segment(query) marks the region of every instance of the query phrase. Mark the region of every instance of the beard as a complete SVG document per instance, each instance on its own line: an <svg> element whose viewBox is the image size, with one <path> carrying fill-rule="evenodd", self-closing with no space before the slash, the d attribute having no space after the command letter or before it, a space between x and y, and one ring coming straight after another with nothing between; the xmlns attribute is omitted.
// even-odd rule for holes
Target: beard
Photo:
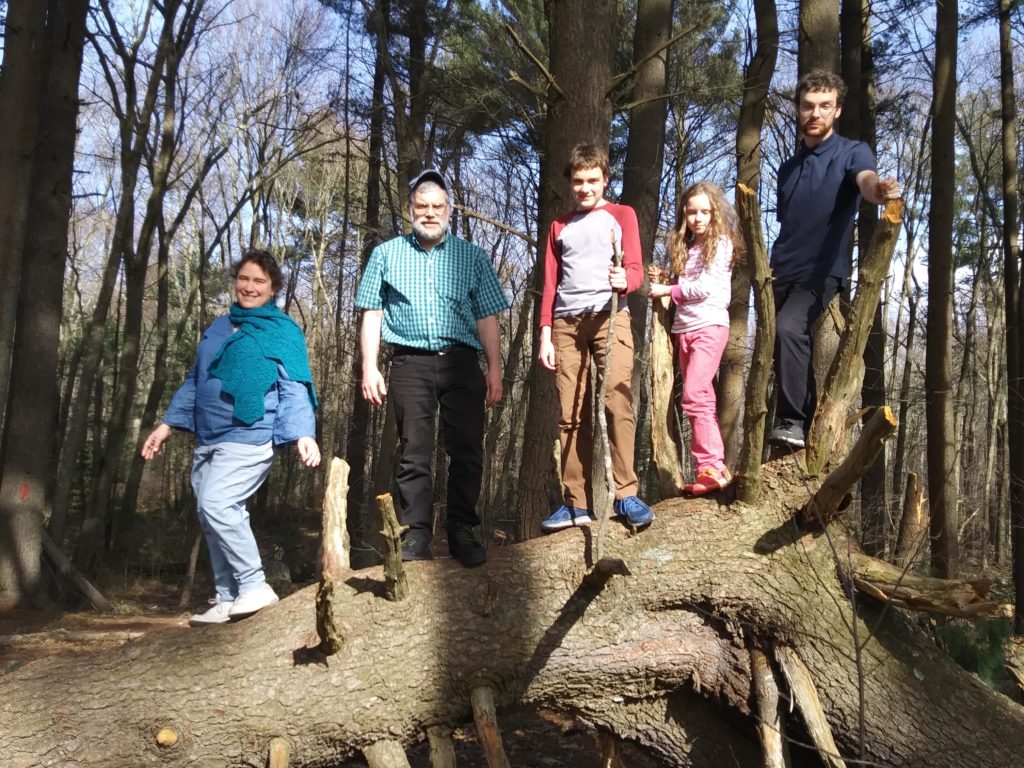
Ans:
<svg viewBox="0 0 1024 768"><path fill-rule="evenodd" d="M431 243L438 242L444 237L448 230L450 219L446 218L442 221L437 222L437 226L430 228L424 227L420 222L413 221L413 232L418 239L422 242L429 242Z"/></svg>

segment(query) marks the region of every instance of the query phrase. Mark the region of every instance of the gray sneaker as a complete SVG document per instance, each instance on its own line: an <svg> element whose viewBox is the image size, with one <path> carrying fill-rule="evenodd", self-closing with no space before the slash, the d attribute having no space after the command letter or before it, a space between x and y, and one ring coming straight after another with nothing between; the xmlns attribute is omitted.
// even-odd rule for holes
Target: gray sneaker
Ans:
<svg viewBox="0 0 1024 768"><path fill-rule="evenodd" d="M799 425L793 424L786 422L782 422L773 429L769 436L769 443L776 446L787 447L793 449L801 449L805 448L805 436L803 428Z"/></svg>

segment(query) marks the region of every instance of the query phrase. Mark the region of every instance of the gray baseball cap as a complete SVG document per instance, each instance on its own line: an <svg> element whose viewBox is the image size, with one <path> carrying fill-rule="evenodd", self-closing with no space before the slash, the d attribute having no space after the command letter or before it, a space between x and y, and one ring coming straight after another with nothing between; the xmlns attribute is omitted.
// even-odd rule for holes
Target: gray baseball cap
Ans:
<svg viewBox="0 0 1024 768"><path fill-rule="evenodd" d="M437 169L425 169L409 182L409 194L411 195L420 184L429 181L437 183L445 192L449 191L446 182L442 174Z"/></svg>

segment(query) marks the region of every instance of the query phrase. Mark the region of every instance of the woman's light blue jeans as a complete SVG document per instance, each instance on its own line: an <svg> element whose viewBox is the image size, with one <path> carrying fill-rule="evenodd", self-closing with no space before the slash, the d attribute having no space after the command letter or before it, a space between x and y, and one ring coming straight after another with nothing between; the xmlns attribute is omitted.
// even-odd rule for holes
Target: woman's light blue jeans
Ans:
<svg viewBox="0 0 1024 768"><path fill-rule="evenodd" d="M190 479L197 501L198 517L206 538L217 595L224 601L233 601L241 594L257 587L265 582L261 558L250 525L246 502L257 491L268 475L274 459L273 443L269 441L261 445L226 442L196 447Z"/></svg>

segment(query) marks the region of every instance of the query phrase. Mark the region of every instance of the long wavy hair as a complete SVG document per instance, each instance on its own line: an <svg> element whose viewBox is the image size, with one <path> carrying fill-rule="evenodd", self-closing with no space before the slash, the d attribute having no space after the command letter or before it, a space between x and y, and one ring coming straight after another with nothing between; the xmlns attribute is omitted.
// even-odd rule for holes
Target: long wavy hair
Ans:
<svg viewBox="0 0 1024 768"><path fill-rule="evenodd" d="M673 273L680 275L685 271L689 247L693 244L694 234L686 227L685 214L686 203L693 197L700 194L706 195L711 205L712 216L704 239L703 264L706 269L714 260L719 242L722 237L729 239L733 246L733 264L743 254L744 242L739 225L739 219L734 207L726 200L723 192L719 186L711 182L702 181L693 184L684 190L680 198L674 227L670 238L669 249Z"/></svg>

